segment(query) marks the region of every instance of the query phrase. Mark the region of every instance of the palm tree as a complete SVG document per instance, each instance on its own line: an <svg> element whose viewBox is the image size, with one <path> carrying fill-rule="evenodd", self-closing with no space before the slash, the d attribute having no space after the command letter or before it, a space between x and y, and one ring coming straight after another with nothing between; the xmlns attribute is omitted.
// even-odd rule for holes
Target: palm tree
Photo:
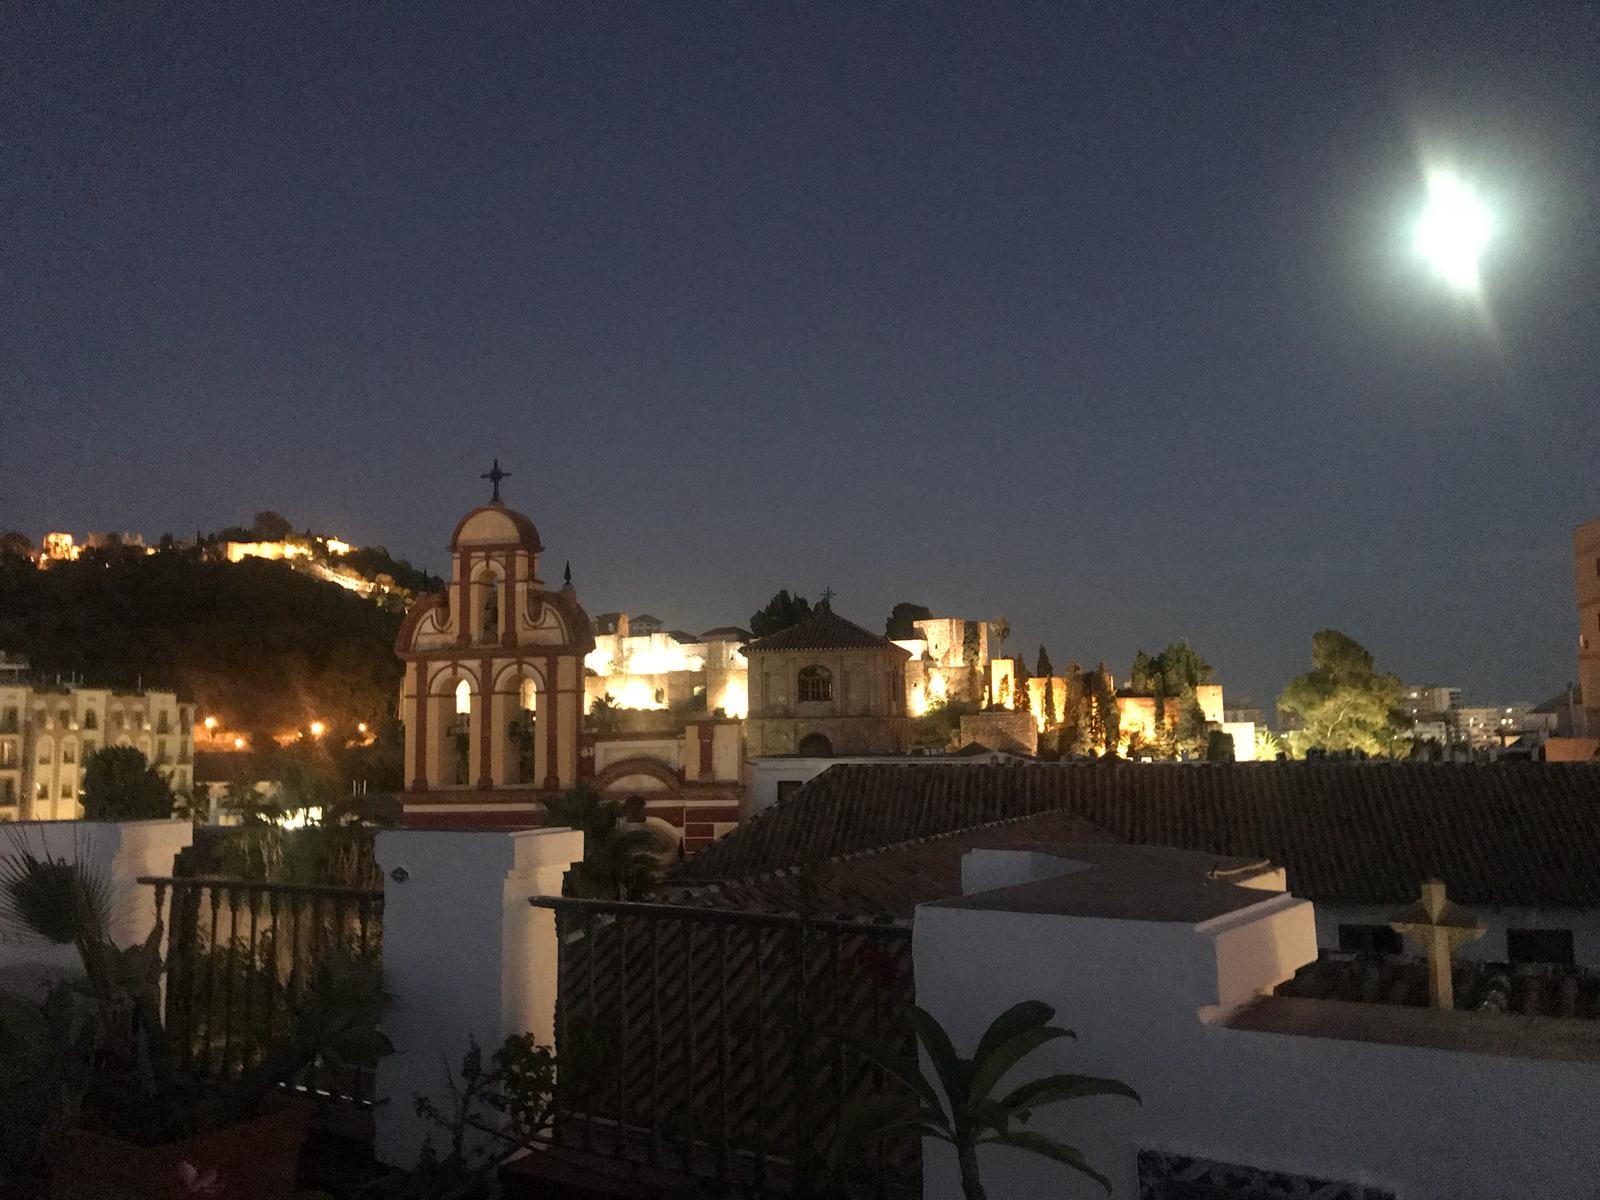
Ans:
<svg viewBox="0 0 1600 1200"><path fill-rule="evenodd" d="M1052 1137L1024 1128L1035 1109L1051 1104L1096 1096L1122 1096L1141 1102L1138 1093L1116 1080L1076 1074L1050 1074L1022 1084L997 1098L994 1093L1003 1078L1030 1053L1053 1040L1076 1037L1070 1031L1053 1026L1054 1009L1039 1001L1022 1001L993 1020L971 1058L959 1057L945 1029L923 1009L913 1005L912 1014L918 1038L934 1067L936 1080L930 1081L915 1060L884 1049L845 1029L833 1033L913 1093L856 1097L844 1107L835 1149L836 1166L867 1145L910 1132L950 1143L956 1150L965 1200L987 1200L980 1177L977 1150L982 1145L1008 1146L1048 1158L1091 1178L1111 1192L1111 1181L1091 1167L1079 1150Z"/></svg>
<svg viewBox="0 0 1600 1200"><path fill-rule="evenodd" d="M991 633L998 643L1000 648L1000 654L996 657L1005 657L1004 650L1012 631L1008 618L1002 615L994 618L990 621Z"/></svg>
<svg viewBox="0 0 1600 1200"><path fill-rule="evenodd" d="M578 788L546 802L547 823L552 826L564 826L582 831L585 839L584 859L569 873L569 888L574 896L605 899L639 899L653 883L663 854L670 848L665 837L642 822L642 803L631 799L628 805L605 799L588 788Z"/></svg>

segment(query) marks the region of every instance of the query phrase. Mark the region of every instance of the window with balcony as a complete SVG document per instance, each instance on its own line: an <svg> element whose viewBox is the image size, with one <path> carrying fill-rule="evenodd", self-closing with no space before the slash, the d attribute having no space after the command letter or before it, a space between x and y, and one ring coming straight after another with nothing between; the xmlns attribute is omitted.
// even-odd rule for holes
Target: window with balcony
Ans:
<svg viewBox="0 0 1600 1200"><path fill-rule="evenodd" d="M98 716L96 710L90 709L84 713L82 727L86 730L96 730L98 727Z"/></svg>

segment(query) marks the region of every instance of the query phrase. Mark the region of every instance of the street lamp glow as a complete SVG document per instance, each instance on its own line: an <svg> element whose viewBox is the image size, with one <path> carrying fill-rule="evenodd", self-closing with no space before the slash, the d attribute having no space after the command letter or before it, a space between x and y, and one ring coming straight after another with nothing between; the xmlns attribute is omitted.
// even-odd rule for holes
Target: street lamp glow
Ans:
<svg viewBox="0 0 1600 1200"><path fill-rule="evenodd" d="M322 737L326 731L326 724L320 720L315 720L311 722L309 727L311 735L316 738Z"/></svg>
<svg viewBox="0 0 1600 1200"><path fill-rule="evenodd" d="M1470 187L1453 172L1433 169L1427 177L1428 202L1416 225L1414 243L1416 251L1449 286L1462 291L1475 291L1479 284L1479 261L1492 233L1492 224L1488 211Z"/></svg>

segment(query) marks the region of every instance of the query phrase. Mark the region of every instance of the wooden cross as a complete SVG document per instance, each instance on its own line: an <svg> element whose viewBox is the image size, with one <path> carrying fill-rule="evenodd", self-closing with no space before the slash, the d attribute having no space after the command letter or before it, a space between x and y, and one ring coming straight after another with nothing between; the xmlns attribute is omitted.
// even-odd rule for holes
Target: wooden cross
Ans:
<svg viewBox="0 0 1600 1200"><path fill-rule="evenodd" d="M510 477L511 473L502 471L496 458L495 458L490 472L485 473L479 477L491 481L493 490L491 503L501 503L500 482L505 478Z"/></svg>
<svg viewBox="0 0 1600 1200"><path fill-rule="evenodd" d="M820 606L830 608L831 610L831 600L837 593L830 587L825 586L822 590L820 598Z"/></svg>
<svg viewBox="0 0 1600 1200"><path fill-rule="evenodd" d="M1451 962L1454 951L1460 946L1482 937L1485 930L1470 911L1448 901L1444 882L1431 878L1422 884L1420 900L1394 916L1391 928L1420 944L1427 956L1430 997L1432 1007L1449 1009L1454 1007Z"/></svg>

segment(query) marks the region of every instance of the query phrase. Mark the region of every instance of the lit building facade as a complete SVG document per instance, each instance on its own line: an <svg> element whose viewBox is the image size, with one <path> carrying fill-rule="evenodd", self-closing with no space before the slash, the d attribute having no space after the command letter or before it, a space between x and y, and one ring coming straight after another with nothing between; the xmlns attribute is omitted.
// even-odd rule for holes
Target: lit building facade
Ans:
<svg viewBox="0 0 1600 1200"><path fill-rule="evenodd" d="M732 626L720 627L697 636L680 631L667 631L653 618L632 619L625 613L607 613L598 619L595 647L585 658L586 710L604 696L624 709L659 710L683 704L703 692L706 711L737 719L747 713L747 664L742 648L750 638L748 631Z"/></svg>
<svg viewBox="0 0 1600 1200"><path fill-rule="evenodd" d="M906 706L910 716L922 716L934 704L956 700L984 702L986 689L990 696L997 695L989 651L989 622L949 617L936 617L913 622L916 632L911 638L897 639L892 642L908 654L905 668ZM1014 676L1014 660L998 660L1010 664Z"/></svg>
<svg viewBox="0 0 1600 1200"><path fill-rule="evenodd" d="M1576 527L1573 534L1574 566L1579 629L1578 650L1579 685L1586 725L1586 729L1574 731L1581 736L1600 737L1600 517Z"/></svg>
<svg viewBox="0 0 1600 1200"><path fill-rule="evenodd" d="M906 649L837 615L825 603L812 616L794 626L748 644L750 714L745 727L750 756L798 754L813 757L847 754L903 753L909 746L910 722L907 713L907 667L912 657Z"/></svg>
<svg viewBox="0 0 1600 1200"><path fill-rule="evenodd" d="M193 706L179 702L174 693L37 685L11 680L0 684L0 820L69 820L81 818L83 778L88 759L101 748L120 746L137 748L179 794L187 794L193 786Z"/></svg>

